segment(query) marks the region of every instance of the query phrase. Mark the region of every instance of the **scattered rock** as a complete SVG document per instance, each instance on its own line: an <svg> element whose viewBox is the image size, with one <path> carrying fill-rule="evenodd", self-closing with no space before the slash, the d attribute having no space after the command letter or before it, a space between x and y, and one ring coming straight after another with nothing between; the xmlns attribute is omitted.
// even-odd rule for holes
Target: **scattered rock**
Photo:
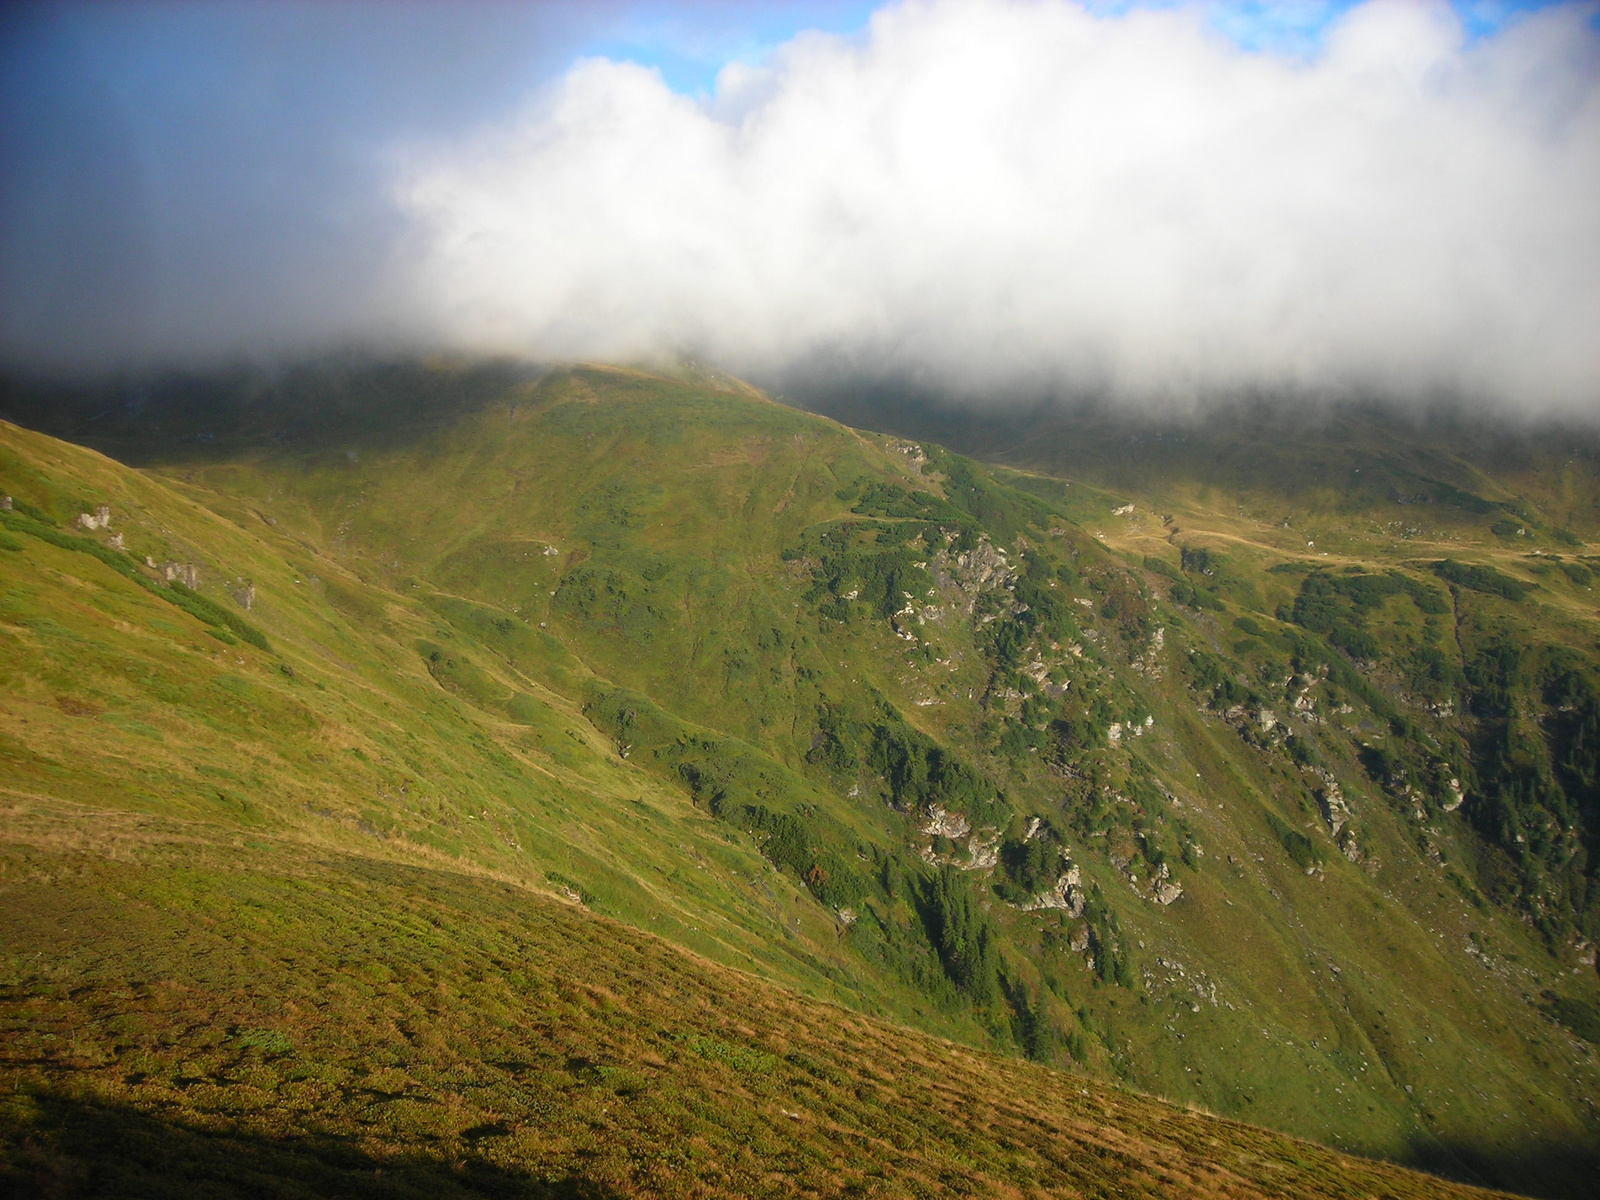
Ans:
<svg viewBox="0 0 1600 1200"><path fill-rule="evenodd" d="M1004 551L996 548L985 535L980 537L976 546L952 557L947 549L941 548L930 563L930 572L939 587L960 593L953 607L959 614L971 617L982 592L1014 586L1016 576Z"/></svg>
<svg viewBox="0 0 1600 1200"><path fill-rule="evenodd" d="M1441 806L1444 812L1453 812L1460 808L1464 802L1465 796L1463 787L1458 778L1452 777L1447 780L1447 786L1451 794L1451 799Z"/></svg>
<svg viewBox="0 0 1600 1200"><path fill-rule="evenodd" d="M1081 872L1077 865L1069 863L1067 871L1060 876L1053 887L1019 906L1021 911L1060 910L1075 918L1082 915L1085 905L1085 897L1081 882Z"/></svg>
<svg viewBox="0 0 1600 1200"><path fill-rule="evenodd" d="M927 823L922 827L922 832L930 836L943 836L954 840L966 836L971 830L970 824L965 817L958 813L948 812L942 805L934 805L930 810Z"/></svg>
<svg viewBox="0 0 1600 1200"><path fill-rule="evenodd" d="M1339 841L1341 832L1351 819L1351 815L1340 785L1332 772L1325 768L1319 768L1316 773L1325 785L1317 793L1318 804L1334 838Z"/></svg>
<svg viewBox="0 0 1600 1200"><path fill-rule="evenodd" d="M1336 844L1346 859L1354 864L1359 864L1363 861L1364 855L1352 830L1346 827L1336 837Z"/></svg>
<svg viewBox="0 0 1600 1200"><path fill-rule="evenodd" d="M991 831L990 835L984 839L975 834L968 843L969 862L959 865L965 870L989 870L998 865L998 848L1001 837L999 831Z"/></svg>

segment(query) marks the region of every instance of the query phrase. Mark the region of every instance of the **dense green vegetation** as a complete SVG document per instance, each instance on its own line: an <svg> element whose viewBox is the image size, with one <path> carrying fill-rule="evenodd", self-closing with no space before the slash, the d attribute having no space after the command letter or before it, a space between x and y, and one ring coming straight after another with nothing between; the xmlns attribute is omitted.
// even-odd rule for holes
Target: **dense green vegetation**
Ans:
<svg viewBox="0 0 1600 1200"><path fill-rule="evenodd" d="M93 822L259 855L265 930L230 949L244 975L257 959L358 979L326 1029L437 993L384 1104L419 1087L444 1104L426 1031L486 995L487 1013L525 1009L514 1053L474 1024L449 1053L491 1093L472 1120L374 1133L365 1171L412 1161L418 1188L455 1155L490 1172L472 1187L652 1190L785 1190L730 1166L731 1143L711 1139L703 1162L587 1168L571 1131L533 1147L529 1113L556 1129L554 1088L589 1105L661 1095L659 1072L690 1081L622 1142L635 1158L667 1129L728 1120L734 1093L696 1091L704 1071L787 1079L792 1046L748 1033L751 1005L801 1005L818 1032L843 1009L998 1054L1133 1087L1365 1153L1554 1194L1574 1191L1600 1145L1597 1071L1585 1024L1600 989L1587 948L1599 939L1596 613L1570 533L1526 503L1517 520L1564 554L1510 553L1471 504L1451 507L1487 533L1440 549L1343 533L1281 534L1195 504L1172 517L1082 483L985 467L936 446L855 432L723 381L597 368L547 373L445 365L291 371L269 383L176 381L130 416L109 404L101 442L140 470L7 426L0 459L10 551L0 556L0 788L53 833L27 836L14 911L25 925L75 873L136 860L111 888L142 898L154 930L212 911L167 856L60 831ZM14 1064L39 1102L7 1118L51 1162L92 1161L75 1112L156 1138L149 1115L204 1077L217 1103L178 1103L175 1138L250 1109L248 1073L271 1066L286 1114L253 1150L288 1171L346 1170L316 1146L363 1126L352 1082L300 1153L281 1140L315 1124L274 1062L303 1044L271 1020L221 1016L203 1076L176 1061L147 1093L110 1025L77 1092L65 1065ZM545 1073L494 1075L560 1029L565 1001L525 980L547 927L468 966L421 968L440 928L487 939L503 896L550 907L572 938L652 948L617 1011L639 1012L658 972L711 971L654 1010L684 1026ZM75 1000L78 976L215 986L139 944L101 967L92 946L111 920L85 900L59 974L12 956L6 1003L72 1027L125 1002ZM356 971L359 917L334 904L324 933L301 932L300 862L324 879L367 878L386 903L432 913ZM978 1118L955 1138L974 1188L1102 1186L994 1165ZM881 1184L835 1162L805 1188L955 1189L956 1176L906 1160ZM358 1038L315 1059L348 1072L375 1050ZM62 532L103 503L113 530ZM152 562L192 564L198 587L171 582ZM882 1032L910 1064L919 1034ZM205 420L209 441L183 441L184 423Z"/></svg>

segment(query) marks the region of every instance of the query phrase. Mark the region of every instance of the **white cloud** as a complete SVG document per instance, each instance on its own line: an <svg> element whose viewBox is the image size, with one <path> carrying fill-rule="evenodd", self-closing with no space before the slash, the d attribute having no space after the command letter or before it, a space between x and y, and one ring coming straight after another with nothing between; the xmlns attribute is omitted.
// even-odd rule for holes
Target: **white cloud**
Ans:
<svg viewBox="0 0 1600 1200"><path fill-rule="evenodd" d="M1314 57L1252 54L1208 30L1201 10L1139 10L1107 17L1070 3L949 0L885 8L860 40L804 34L759 67L729 67L705 103L674 95L654 73L632 65L586 60L510 120L462 145L412 150L401 168L398 198L414 224L420 318L460 346L562 357L624 357L689 347L746 372L779 372L823 355L980 392L1035 385L1108 388L1123 396L1174 400L1244 386L1381 390L1402 397L1453 392L1535 411L1600 411L1600 51L1588 7L1548 10L1472 44L1444 4L1369 3L1342 16Z"/></svg>

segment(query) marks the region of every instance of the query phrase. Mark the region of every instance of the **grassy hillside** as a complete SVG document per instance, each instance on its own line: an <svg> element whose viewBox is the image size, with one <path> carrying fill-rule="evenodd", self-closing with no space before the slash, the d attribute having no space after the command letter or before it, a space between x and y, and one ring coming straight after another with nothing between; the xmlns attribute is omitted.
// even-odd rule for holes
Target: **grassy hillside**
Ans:
<svg viewBox="0 0 1600 1200"><path fill-rule="evenodd" d="M1113 1081L1330 1144L1526 1190L1579 1194L1599 1144L1593 868L1595 617L1581 543L1529 559L1487 540L1358 537L1357 518L1318 536L1199 503L1155 516L1134 492L979 466L934 446L867 434L780 406L729 379L591 368L554 373L436 364L166 383L52 408L140 470L8 425L0 449L0 490L14 497L0 554L1 782L13 806L8 945L67 945L47 967L18 949L8 965L12 1020L77 1040L71 1053L18 1050L32 1100L10 1118L42 1169L71 1173L118 1121L205 1158L211 1135L246 1140L261 1171L321 1172L358 1141L363 1171L470 1161L488 1190L535 1176L582 1188L760 1190L734 1149L747 1075L782 1089L792 1044L750 1013L789 1012L818 1043L870 1029L884 1061L918 1063L936 1046L904 1025L998 1055L958 1087L943 1065L893 1069L947 1095L957 1171L925 1143L875 1184L828 1135L793 1135L824 1159L759 1185L785 1188L1098 1187L1079 1149L1031 1150L986 1104L1064 1129L1052 1088L1128 1106L1124 1137L1146 1103L1087 1081ZM584 1004L522 965L544 957L618 1000L607 1049L555 1069L551 1039ZM553 1096L606 1106L635 1083L651 1099L632 1129L585 1142ZM704 1157L646 1169L637 1150L691 1125L707 1140ZM834 1097L865 1137L891 1137L854 1074ZM369 1094L346 1074L393 1053L403 1074ZM203 1022L156 995L157 986L219 997ZM324 1065L323 1092L296 1091L295 1054ZM496 1097L463 1116L469 1068ZM412 1127L415 1088L450 1109ZM664 1000L651 989L674 971L693 976ZM661 1048L650 1020L690 1038ZM109 528L72 526L105 504Z"/></svg>
<svg viewBox="0 0 1600 1200"><path fill-rule="evenodd" d="M1514 893L1550 944L1597 941L1600 891L1592 886L1600 805L1595 756L1595 577L1600 561L1584 538L1600 527L1600 439L1588 428L1525 428L1439 415L1414 419L1356 405L1308 411L1259 403L1199 419L1148 420L1095 411L1036 410L983 416L887 397L875 410L860 399L832 406L885 421L890 427L935 432L993 461L1023 468L1008 481L1054 499L1131 564L1163 577L1173 600L1217 625L1215 644L1245 653L1240 663L1265 671L1283 624L1322 636L1358 674L1356 689L1377 688L1368 706L1388 727L1362 757L1369 775L1394 791L1433 790L1441 808L1459 809L1486 843L1470 854L1501 900ZM1429 758L1446 760L1460 787L1422 779ZM1448 608L1437 603L1440 584L1448 591Z"/></svg>
<svg viewBox="0 0 1600 1200"><path fill-rule="evenodd" d="M1374 403L1302 403L1266 398L1208 407L1204 414L1123 412L1109 406L1011 403L964 407L901 387L823 387L801 388L805 403L848 422L934 440L981 458L1139 495L1163 511L1185 505L1220 516L1244 507L1267 519L1379 519L1360 528L1373 538L1413 540L1425 532L1455 534L1504 547L1574 549L1563 532L1590 539L1600 531L1600 444L1591 425L1522 425L1505 419L1444 410L1410 412ZM1522 532L1490 533L1491 527L1520 511Z"/></svg>
<svg viewBox="0 0 1600 1200"><path fill-rule="evenodd" d="M463 1196L1116 1195L1485 1195L1060 1073L910 1032L780 990L601 917L484 876L321 850L277 838L242 840L220 825L13 799L6 812L4 1022L1 1179L19 1195Z"/></svg>

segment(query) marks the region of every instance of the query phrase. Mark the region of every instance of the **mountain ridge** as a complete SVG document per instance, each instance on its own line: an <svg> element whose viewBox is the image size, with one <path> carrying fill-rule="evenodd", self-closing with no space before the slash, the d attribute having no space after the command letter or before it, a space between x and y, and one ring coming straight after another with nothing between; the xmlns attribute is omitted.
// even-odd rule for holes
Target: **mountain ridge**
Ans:
<svg viewBox="0 0 1600 1200"><path fill-rule="evenodd" d="M1546 563L1463 542L1457 580L1429 553L1389 562L1387 545L1329 531L1345 576L1250 537L1225 554L1095 486L986 468L936 446L850 430L694 376L596 368L535 372L431 365L359 377L345 431L220 430L139 476L7 428L0 484L64 533L78 509L109 501L130 559L198 565L199 597L264 635L271 653L172 603L159 572L137 587L83 550L41 541L26 514L7 523L27 560L48 556L25 601L8 569L14 691L57 727L115 728L126 762L193 759L163 766L161 788L116 784L157 811L179 805L213 820L315 831L316 844L367 855L380 845L466 859L764 977L907 1024L1242 1114L1373 1152L1492 1180L1532 1132L1573 1148L1593 1140L1592 1057L1552 1012L1582 1024L1595 984L1564 965L1588 911L1538 861L1516 864L1462 814L1487 804L1444 702L1466 685L1448 672L1413 704L1370 653L1443 651L1443 623L1522 621L1558 646L1593 618L1573 549ZM118 687L61 669L70 639L39 623L88 571L96 588L136 588L64 630L99 646ZM9 776L106 789L116 773L93 755L47 763L10 714ZM1536 701L1554 784L1513 813L1563 813L1561 700ZM116 627L156 630L167 610L199 623L171 654ZM410 389L432 423L373 422L389 391ZM1520 931L1522 905L1579 904L1540 938ZM200 699L163 679L234 657ZM235 697L236 716L188 720L218 694ZM289 411L315 411L339 381L294 396ZM1558 1164L1538 1187L1558 1191L1584 1167ZM1493 1105L1520 1115L1495 1134L1482 1125ZM146 396L131 429L168 411ZM1447 761L1470 809L1434 774ZM161 687L129 688L136 659ZM1464 956L1428 928L1461 931ZM100 554L112 532L81 531ZM1591 678L1580 656L1560 679Z"/></svg>

